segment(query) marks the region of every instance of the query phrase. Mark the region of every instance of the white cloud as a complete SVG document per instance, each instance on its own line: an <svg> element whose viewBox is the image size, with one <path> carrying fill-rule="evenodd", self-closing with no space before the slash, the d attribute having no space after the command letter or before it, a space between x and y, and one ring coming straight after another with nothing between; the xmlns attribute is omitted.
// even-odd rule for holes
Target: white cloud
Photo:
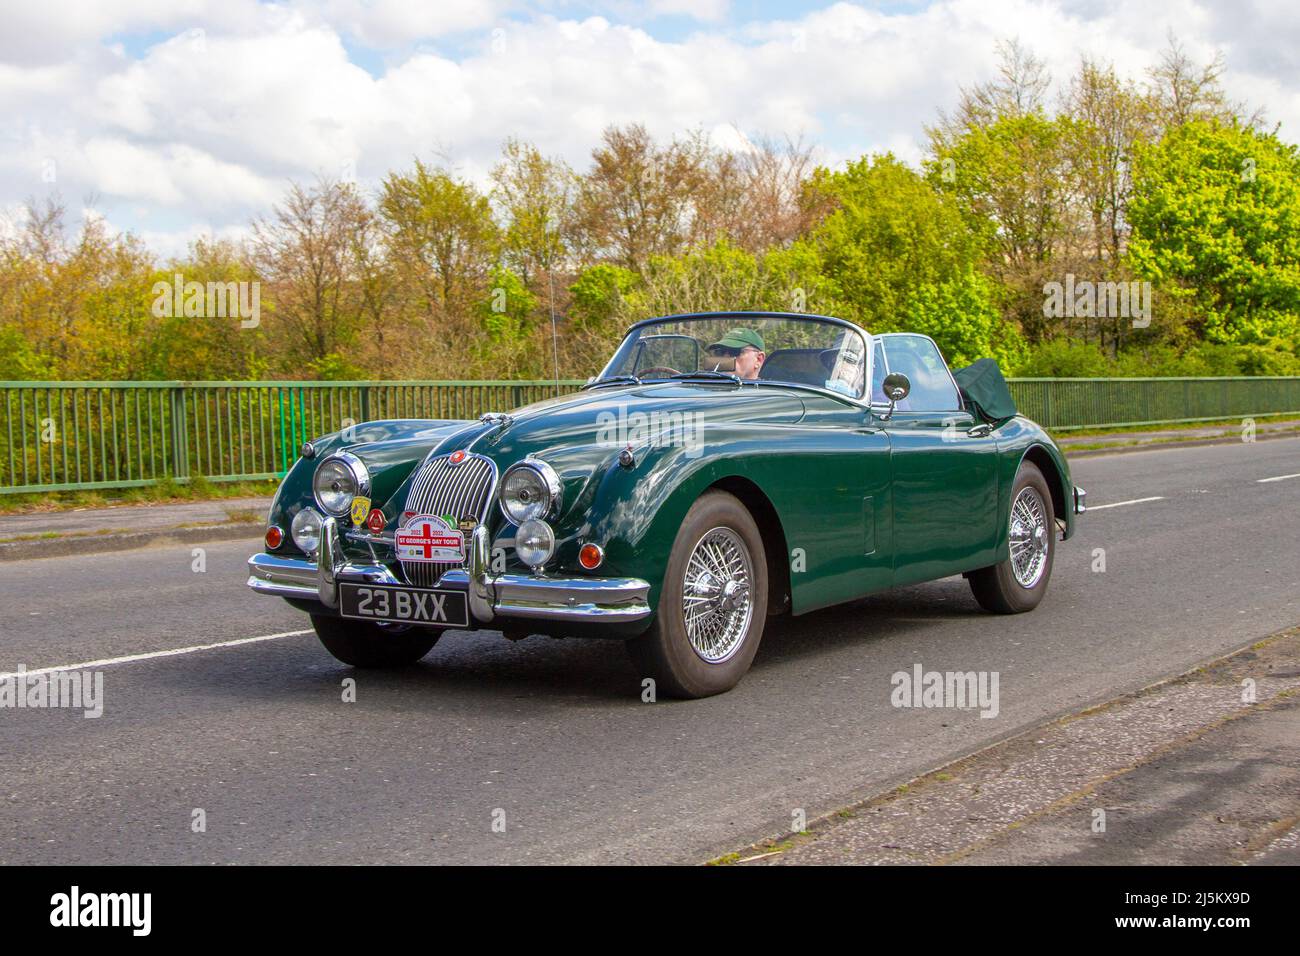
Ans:
<svg viewBox="0 0 1300 956"><path fill-rule="evenodd" d="M251 0L130 0L122 4L24 3L6 2L0 46L0 207L57 188L72 200L94 194L113 222L168 243L214 229L238 230L280 196L287 182L354 169L364 186L419 157L441 156L469 177L484 181L506 136L519 136L582 167L607 124L641 122L661 138L698 128L736 144L747 134L803 135L836 161L885 148L913 163L923 154L923 126L955 103L959 89L992 75L996 40L1015 35L1048 61L1059 81L1069 76L1083 53L1098 57L1137 77L1154 61L1171 27L1198 60L1222 48L1227 59L1226 84L1232 96L1264 104L1286 133L1300 122L1300 26L1281 0L1255 0L1244 14L1225 0L1178 0L1157 10L1111 0L1072 5L1026 0L944 0L895 12L840 2L787 20L745 19L747 6L666 0L616 19L624 4L604 3L609 17L565 15L591 5L556 1L552 14L532 14L503 2L410 4L389 0L296 0L260 5ZM655 16L693 15L692 33L669 40L656 37ZM57 182L47 183L50 161L57 167Z"/></svg>
<svg viewBox="0 0 1300 956"><path fill-rule="evenodd" d="M667 16L676 15L687 16L706 21L720 21L726 16L730 7L729 0L651 0L646 6L649 13L653 16Z"/></svg>

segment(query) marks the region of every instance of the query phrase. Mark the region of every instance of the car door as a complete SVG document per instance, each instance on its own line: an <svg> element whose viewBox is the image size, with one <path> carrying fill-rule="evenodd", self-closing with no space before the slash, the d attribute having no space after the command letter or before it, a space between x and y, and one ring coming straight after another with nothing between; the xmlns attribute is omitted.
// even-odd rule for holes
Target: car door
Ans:
<svg viewBox="0 0 1300 956"><path fill-rule="evenodd" d="M994 563L998 496L997 439L965 406L939 349L929 337L908 332L878 336L877 362L883 359L886 373L901 372L911 381L911 391L883 425L891 440L894 564L896 585L946 576Z"/></svg>

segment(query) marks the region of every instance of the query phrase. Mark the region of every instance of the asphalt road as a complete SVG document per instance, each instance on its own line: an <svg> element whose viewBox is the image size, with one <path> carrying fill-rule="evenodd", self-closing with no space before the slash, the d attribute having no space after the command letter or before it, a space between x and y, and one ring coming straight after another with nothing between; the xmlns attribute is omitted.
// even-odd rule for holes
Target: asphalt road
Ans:
<svg viewBox="0 0 1300 956"><path fill-rule="evenodd" d="M104 714L96 720L70 710L0 709L0 863L238 863L693 862L789 829L797 810L812 818L1049 718L1116 696L1300 621L1300 438L1249 444L1154 450L1076 461L1075 476L1094 506L1157 498L1093 511L1081 519L1081 534L1059 547L1050 593L1036 612L1010 618L981 613L960 577L900 590L770 627L750 676L731 694L702 701L641 703L639 679L617 644L536 637L514 645L491 633L448 635L418 667L396 673L355 672L334 662L308 633L103 665ZM278 600L254 596L242 586L250 542L215 542L206 548L206 571L196 573L190 545L0 564L0 672L149 654L302 630L307 619ZM892 707L890 675L919 663L927 670L999 672L1000 713ZM343 702L346 678L356 678L356 703ZM195 809L205 812L206 832L192 830Z"/></svg>

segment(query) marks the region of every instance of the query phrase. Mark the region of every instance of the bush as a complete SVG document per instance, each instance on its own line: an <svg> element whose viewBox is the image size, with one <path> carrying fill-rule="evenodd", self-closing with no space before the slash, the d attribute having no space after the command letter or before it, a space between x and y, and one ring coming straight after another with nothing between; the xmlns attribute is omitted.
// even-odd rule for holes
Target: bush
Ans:
<svg viewBox="0 0 1300 956"><path fill-rule="evenodd" d="M1013 374L1018 377L1102 377L1111 373L1111 367L1106 357L1095 344L1058 338L1041 343L1031 349L1026 360L1014 369Z"/></svg>

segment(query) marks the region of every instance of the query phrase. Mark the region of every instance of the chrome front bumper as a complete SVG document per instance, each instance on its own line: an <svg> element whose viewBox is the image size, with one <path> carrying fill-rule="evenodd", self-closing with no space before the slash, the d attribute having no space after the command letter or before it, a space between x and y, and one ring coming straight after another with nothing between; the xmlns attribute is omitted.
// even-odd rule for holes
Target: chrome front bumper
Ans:
<svg viewBox="0 0 1300 956"><path fill-rule="evenodd" d="M642 620L652 613L648 603L649 583L637 578L565 577L513 573L493 574L489 571L490 544L486 527L478 526L472 534L467 568L447 570L437 587L467 591L470 613L476 624L486 625L497 619L528 619L553 621L622 623ZM327 517L323 522L317 561L261 553L250 556L248 586L256 592L283 597L316 601L334 609L338 606L337 585L339 581L407 586L381 563L352 563L343 558L336 520Z"/></svg>
<svg viewBox="0 0 1300 956"><path fill-rule="evenodd" d="M1074 504L1074 514L1083 514L1086 510L1086 491L1080 487L1075 486L1073 490Z"/></svg>

